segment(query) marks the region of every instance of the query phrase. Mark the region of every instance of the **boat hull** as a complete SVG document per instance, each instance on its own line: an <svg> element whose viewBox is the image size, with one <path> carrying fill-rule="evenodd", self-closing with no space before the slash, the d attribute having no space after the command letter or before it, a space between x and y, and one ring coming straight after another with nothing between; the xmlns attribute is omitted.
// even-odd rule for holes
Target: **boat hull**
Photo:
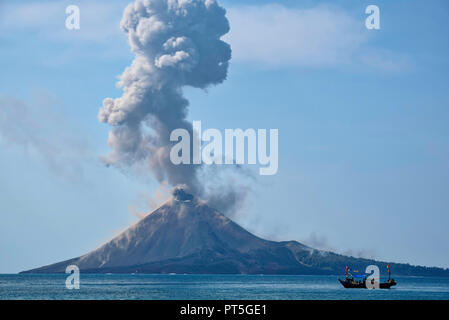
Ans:
<svg viewBox="0 0 449 320"><path fill-rule="evenodd" d="M362 288L367 289L365 281L357 282L357 283L349 281L339 279L339 281L343 286L345 288ZM396 283L394 280L390 280L392 281L381 283L379 284L379 288L382 289L390 289L391 287L396 285Z"/></svg>

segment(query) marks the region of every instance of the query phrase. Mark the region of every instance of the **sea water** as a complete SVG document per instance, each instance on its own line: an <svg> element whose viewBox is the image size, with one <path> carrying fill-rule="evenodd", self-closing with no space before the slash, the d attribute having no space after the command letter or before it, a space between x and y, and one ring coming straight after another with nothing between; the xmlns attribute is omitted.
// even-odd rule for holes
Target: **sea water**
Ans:
<svg viewBox="0 0 449 320"><path fill-rule="evenodd" d="M263 275L191 275L93 274L80 274L80 290L70 290L66 288L65 282L68 275L64 274L28 275L5 274L0 276L0 299L149 299L153 300L168 299L305 299L313 300L318 299L365 299L395 300L400 299L449 299L449 278L423 277L394 277L399 284L389 290L344 289L338 281L338 276L285 276Z"/></svg>

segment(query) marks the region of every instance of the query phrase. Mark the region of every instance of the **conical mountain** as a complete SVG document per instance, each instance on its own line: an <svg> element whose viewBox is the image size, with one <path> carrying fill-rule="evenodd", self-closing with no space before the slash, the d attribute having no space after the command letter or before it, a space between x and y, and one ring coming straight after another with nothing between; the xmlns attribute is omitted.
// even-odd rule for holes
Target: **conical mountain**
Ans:
<svg viewBox="0 0 449 320"><path fill-rule="evenodd" d="M289 274L341 274L347 265L364 270L367 265L376 264L381 268L385 268L387 263L345 256L313 249L295 241L277 242L262 239L252 234L222 214L182 190L178 189L173 198L119 235L97 249L80 257L27 271L27 273L63 273L68 265L77 265L82 272L100 273L176 273ZM402 264L392 264L392 269L397 274L430 275L449 275L449 270L434 268L418 267Z"/></svg>

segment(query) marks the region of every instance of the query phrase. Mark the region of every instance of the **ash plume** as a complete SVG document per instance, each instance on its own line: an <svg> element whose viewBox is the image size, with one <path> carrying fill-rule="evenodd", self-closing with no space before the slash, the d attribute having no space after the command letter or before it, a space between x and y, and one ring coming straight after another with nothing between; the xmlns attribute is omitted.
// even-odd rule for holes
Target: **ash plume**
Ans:
<svg viewBox="0 0 449 320"><path fill-rule="evenodd" d="M109 124L114 127L109 133L108 144L113 151L104 159L106 164L122 168L141 162L147 163L152 173L159 183L173 186L184 185L188 191L198 196L208 197L210 193L200 181L198 173L201 165L174 165L170 160L170 150L174 143L169 140L171 131L178 128L186 129L193 138L192 124L186 120L189 102L183 95L182 88L188 86L203 89L223 82L226 78L231 52L231 47L220 38L230 30L225 9L219 6L215 0L137 0L126 7L121 23L121 27L128 37L129 44L135 57L132 63L121 75L117 86L123 89L123 95L117 99L105 98L98 116L100 121ZM224 196L234 202L236 197Z"/></svg>
<svg viewBox="0 0 449 320"><path fill-rule="evenodd" d="M353 249L341 250L331 245L327 237L323 235L317 234L316 232L312 232L308 237L302 240L303 243L310 247L315 249L320 250L321 254L325 254L331 252L339 253L343 255L357 258L374 259L376 258L376 252L371 249Z"/></svg>

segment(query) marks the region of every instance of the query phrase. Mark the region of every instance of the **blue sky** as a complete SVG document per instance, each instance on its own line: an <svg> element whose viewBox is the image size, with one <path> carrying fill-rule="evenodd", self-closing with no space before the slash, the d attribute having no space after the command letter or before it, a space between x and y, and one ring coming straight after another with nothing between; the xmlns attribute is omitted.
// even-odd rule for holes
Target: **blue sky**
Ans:
<svg viewBox="0 0 449 320"><path fill-rule="evenodd" d="M233 50L228 79L222 84L204 91L186 87L185 93L190 102L189 120L201 120L205 128L279 128L279 170L277 175L256 178L245 208L233 218L256 235L278 240L298 240L323 249L392 261L449 267L449 130L448 74L449 70L449 2L430 1L385 1L228 1L219 1L227 9L232 31L225 38ZM94 249L137 220L135 212L147 212L162 198L154 197L159 185L148 176L104 167L98 157L107 154L108 126L97 121L97 114L105 97L118 97L122 92L116 88L117 77L133 59L125 35L119 28L122 12L128 1L1 1L0 6L0 109L0 273L16 272L80 255ZM78 3L81 13L81 30L65 30L65 6ZM381 30L368 30L364 27L365 9L371 3L380 7Z"/></svg>

